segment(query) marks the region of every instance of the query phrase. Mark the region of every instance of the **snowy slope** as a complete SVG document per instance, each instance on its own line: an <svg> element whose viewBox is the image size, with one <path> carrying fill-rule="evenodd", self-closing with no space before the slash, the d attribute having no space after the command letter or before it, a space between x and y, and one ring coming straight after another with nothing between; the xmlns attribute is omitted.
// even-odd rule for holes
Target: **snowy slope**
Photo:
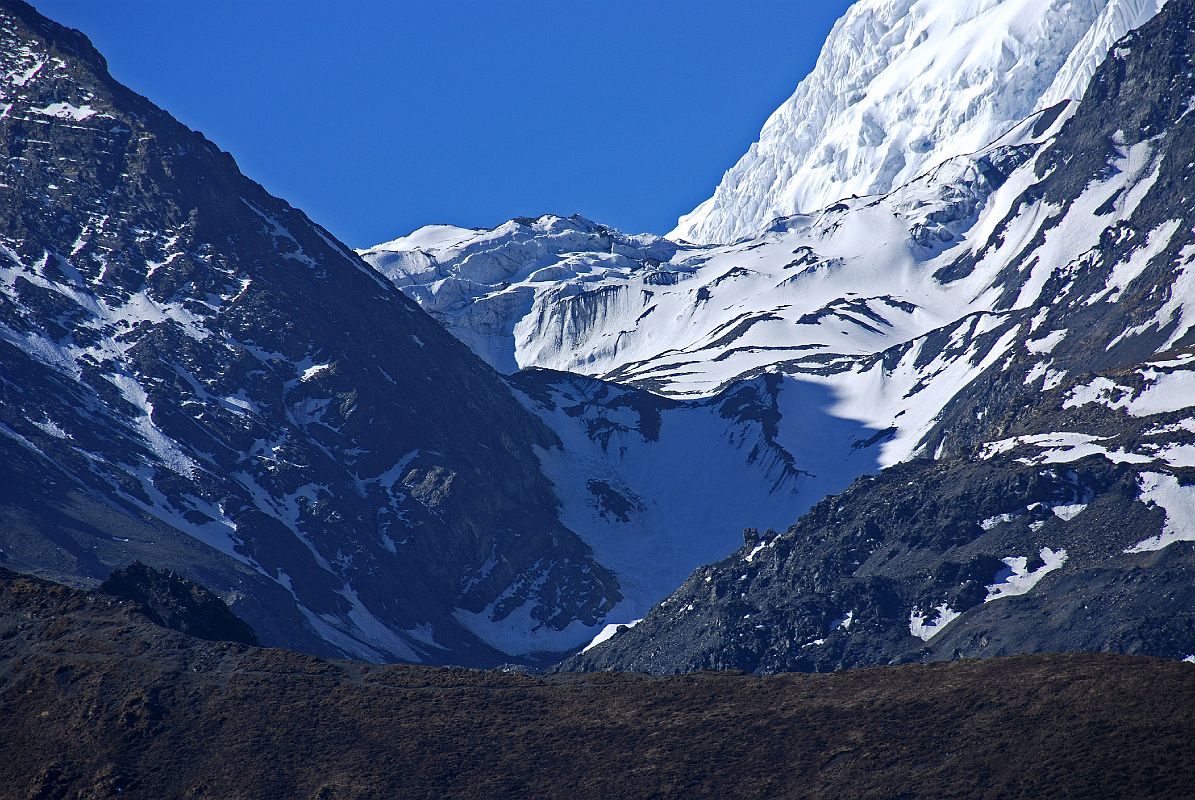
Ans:
<svg viewBox="0 0 1195 800"><path fill-rule="evenodd" d="M560 436L559 446L539 449L540 460L562 503L561 520L593 548L595 559L617 575L623 600L606 615L611 624L633 624L697 568L741 547L744 527L780 530L827 494L841 491L861 472L877 470L876 449L859 443L869 433L858 425L820 426L812 436L782 436L777 423L787 417L790 435L800 420L808 423L817 412L805 409L816 396L777 374L742 383L715 397L696 401L670 400L624 386L557 372L534 370L515 375L511 382L524 395L526 405ZM828 450L848 453L838 465Z"/></svg>
<svg viewBox="0 0 1195 800"><path fill-rule="evenodd" d="M947 326L965 328L975 336L997 327L990 315L997 264L962 281L942 282L936 273L980 243L1027 177L1005 188L1004 183L1063 124L1071 107L1035 115L980 153L956 158L885 197L853 200L814 214L785 219L760 236L731 246L677 248L669 261L661 262L661 243L613 257L594 249L561 253L551 267L538 260L483 284L492 252L507 253L510 229L472 232L466 243L454 232L450 247L414 251L415 256L431 258L435 267L401 268L413 255L375 249L364 254L494 366L538 367L577 372L642 387L672 397L711 397L741 381L775 371L796 378L781 395L795 398L789 418L803 420L814 406L834 425L860 425L820 454L849 460L855 441L898 427L923 433L937 409L975 373L974 367L943 369L939 399L931 404L923 393L910 402L902 398L924 375L920 369L877 384L870 375L875 356ZM898 437L884 441L884 465L909 455L914 440ZM476 345L482 334L496 332L485 349ZM473 328L482 314L487 326L482 332ZM817 466L804 461L800 467L817 473ZM415 234L426 242L429 231Z"/></svg>
<svg viewBox="0 0 1195 800"><path fill-rule="evenodd" d="M776 217L816 211L848 196L885 193L947 159L983 147L1025 117L1065 99L1078 99L1112 43L1156 14L1163 0L859 0L835 26L812 73L767 121L756 144L725 176L711 198L681 220L669 237L696 242L729 242L758 232Z"/></svg>

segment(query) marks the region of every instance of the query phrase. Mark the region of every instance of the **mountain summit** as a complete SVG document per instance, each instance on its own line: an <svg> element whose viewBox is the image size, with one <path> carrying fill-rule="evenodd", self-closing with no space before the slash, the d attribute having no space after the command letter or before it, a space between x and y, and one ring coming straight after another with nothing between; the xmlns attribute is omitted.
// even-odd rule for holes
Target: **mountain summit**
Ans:
<svg viewBox="0 0 1195 800"><path fill-rule="evenodd" d="M679 221L670 238L701 243L726 243L758 232L776 217L817 211L845 198L887 193L947 159L983 148L1025 117L1068 99L1078 99L1113 43L1157 13L1165 0L858 0L835 26L813 71L765 124L759 139L723 179L713 196Z"/></svg>

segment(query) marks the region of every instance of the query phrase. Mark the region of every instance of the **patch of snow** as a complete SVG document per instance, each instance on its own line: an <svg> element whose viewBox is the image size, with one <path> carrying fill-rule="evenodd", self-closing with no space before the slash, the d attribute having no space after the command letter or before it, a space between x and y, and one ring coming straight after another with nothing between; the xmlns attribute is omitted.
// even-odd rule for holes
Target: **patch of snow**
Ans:
<svg viewBox="0 0 1195 800"><path fill-rule="evenodd" d="M16 441L24 447L30 450L44 459L54 463L43 451L21 434L4 423L0 423L0 434L8 437Z"/></svg>
<svg viewBox="0 0 1195 800"><path fill-rule="evenodd" d="M1066 549L1053 550L1049 548L1041 548L1039 555L1044 564L1031 572L1027 569L1028 561L1027 557L1010 557L1002 559L1008 568L999 575L994 583L986 587L988 592L984 602L990 602L1004 597L1024 595L1028 592L1048 574L1061 568L1067 562L1068 556Z"/></svg>
<svg viewBox="0 0 1195 800"><path fill-rule="evenodd" d="M985 460L1010 452L1023 445L1034 445L1040 447L1076 447L1100 441L1100 437L1076 432L1059 432L1053 433L1032 435L1015 437L986 443L982 446L979 457Z"/></svg>
<svg viewBox="0 0 1195 800"><path fill-rule="evenodd" d="M251 414L255 415L260 414L260 410L254 402L244 395L243 390L238 395L228 396L215 399L221 406L232 412L241 416Z"/></svg>
<svg viewBox="0 0 1195 800"><path fill-rule="evenodd" d="M184 453L178 444L163 433L152 420L153 407L144 388L131 376L119 373L104 376L119 389L127 401L137 409L135 421L142 438L164 466L174 472L185 477L192 477L199 469L198 465Z"/></svg>
<svg viewBox="0 0 1195 800"><path fill-rule="evenodd" d="M608 624L595 636L591 642L582 649L582 652L586 652L610 639L618 633L620 628L632 628L643 620L639 619L624 623L616 623Z"/></svg>
<svg viewBox="0 0 1195 800"><path fill-rule="evenodd" d="M1175 476L1145 471L1139 475L1140 501L1158 507L1164 515L1163 531L1157 536L1148 538L1125 550L1126 553L1150 552L1160 550L1176 542L1195 541L1195 486L1182 486Z"/></svg>
<svg viewBox="0 0 1195 800"><path fill-rule="evenodd" d="M47 419L44 421L34 422L35 425L49 435L61 439L66 439L70 438L66 432L56 423L53 420Z"/></svg>
<svg viewBox="0 0 1195 800"><path fill-rule="evenodd" d="M1147 431L1145 435L1150 436L1160 436L1174 434L1195 433L1195 418L1189 418L1175 423L1156 426Z"/></svg>
<svg viewBox="0 0 1195 800"><path fill-rule="evenodd" d="M355 637L362 638L375 648L388 654L391 658L415 662L423 660L403 636L382 622L371 612L364 605L353 588L346 584L339 593L353 606L347 616L353 625Z"/></svg>
<svg viewBox="0 0 1195 800"><path fill-rule="evenodd" d="M1177 411L1195 406L1195 371L1160 373L1153 370L1145 370L1143 374L1147 380L1152 379L1152 383L1142 393L1127 404L1128 413L1135 418Z"/></svg>
<svg viewBox="0 0 1195 800"><path fill-rule="evenodd" d="M1031 353L1038 354L1050 354L1058 344L1066 337L1067 329L1061 329L1052 332L1046 336L1039 339L1027 341L1025 346Z"/></svg>
<svg viewBox="0 0 1195 800"><path fill-rule="evenodd" d="M1087 508L1087 503L1074 503L1072 504L1065 504L1051 505L1050 508L1054 515L1065 521L1072 520Z"/></svg>
<svg viewBox="0 0 1195 800"><path fill-rule="evenodd" d="M1105 377L1098 377L1089 383L1073 387L1067 394L1062 407L1065 409L1081 407L1090 404L1098 404L1114 409L1125 408L1134 391L1129 387L1122 386Z"/></svg>
<svg viewBox="0 0 1195 800"><path fill-rule="evenodd" d="M1139 394L1133 388L1120 385L1104 377L1098 377L1088 384L1077 386L1071 390L1063 404L1063 408L1072 408L1090 404L1098 404L1114 410L1122 410L1134 417L1142 417L1178 411L1195 406L1195 371L1160 372L1152 367L1139 371L1147 384Z"/></svg>
<svg viewBox="0 0 1195 800"><path fill-rule="evenodd" d="M1183 220L1175 219L1164 223L1150 233L1145 244L1133 252L1130 257L1117 263L1109 276L1105 289L1113 293L1108 297L1108 302L1117 302L1122 292L1143 273L1151 261L1166 250L1174 236L1183 226Z"/></svg>
<svg viewBox="0 0 1195 800"><path fill-rule="evenodd" d="M316 364L305 368L302 371L300 380L305 382L313 379L321 373L331 367L331 363L326 363L322 364Z"/></svg>
<svg viewBox="0 0 1195 800"><path fill-rule="evenodd" d="M1195 467L1195 444L1189 443L1175 443L1153 449L1152 455L1156 458L1163 461L1169 466L1179 468L1190 468Z"/></svg>
<svg viewBox="0 0 1195 800"><path fill-rule="evenodd" d="M936 616L932 621L928 621L933 615L924 615L915 608L910 612L909 623L910 634L927 642L939 633L951 622L961 616L961 612L956 612L950 609L946 603L936 607Z"/></svg>
<svg viewBox="0 0 1195 800"><path fill-rule="evenodd" d="M401 479L407 468L421 452L418 448L407 453L392 466L384 471L376 477L367 479L367 482L374 483L385 489L392 489Z"/></svg>
<svg viewBox="0 0 1195 800"><path fill-rule="evenodd" d="M1066 372L1061 370L1047 369L1042 385L1043 391L1048 391L1053 389L1062 384L1066 376Z"/></svg>
<svg viewBox="0 0 1195 800"><path fill-rule="evenodd" d="M761 552L764 548L768 546L768 542L758 542L751 551L744 556L744 560L751 562L759 552Z"/></svg>
<svg viewBox="0 0 1195 800"><path fill-rule="evenodd" d="M979 522L980 527L986 531L991 530L1001 524L1008 523L1016 519L1016 515L1009 513L1005 513L992 517L988 518Z"/></svg>
<svg viewBox="0 0 1195 800"><path fill-rule="evenodd" d="M24 86L38 74L45 65L45 60L39 59L30 64L22 70L12 72L7 75L7 80L14 85L20 87ZM25 51L23 55L31 55L27 48L21 48Z"/></svg>
<svg viewBox="0 0 1195 800"><path fill-rule="evenodd" d="M1036 455L1019 459L1023 463L1031 465L1053 463L1071 463L1093 455L1100 455L1114 463L1149 463L1152 457L1119 450L1110 450L1099 444L1105 438L1076 432L1058 432L1017 437L986 443L981 447L980 458L987 460L1012 451L1021 446L1035 446L1041 451Z"/></svg>
<svg viewBox="0 0 1195 800"><path fill-rule="evenodd" d="M99 113L89 105L78 106L65 102L56 102L41 108L31 108L31 112L36 114L77 121L83 121Z"/></svg>

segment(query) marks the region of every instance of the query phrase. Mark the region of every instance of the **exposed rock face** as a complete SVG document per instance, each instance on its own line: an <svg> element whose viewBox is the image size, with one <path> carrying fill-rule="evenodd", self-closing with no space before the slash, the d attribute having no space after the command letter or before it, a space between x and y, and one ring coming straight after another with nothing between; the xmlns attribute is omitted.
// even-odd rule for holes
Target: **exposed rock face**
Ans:
<svg viewBox="0 0 1195 800"><path fill-rule="evenodd" d="M141 610L155 623L198 638L216 641L228 641L251 645L260 643L251 627L235 616L221 600L201 585L185 579L171 571L154 570L138 561L125 568L116 570L99 586L99 591L112 596L137 602Z"/></svg>
<svg viewBox="0 0 1195 800"><path fill-rule="evenodd" d="M908 392L936 409L904 463L862 480L841 496L826 501L785 533L765 536L727 560L699 572L642 622L571 662L576 669L616 668L668 672L723 665L758 671L831 669L889 662L1060 650L1130 652L1183 658L1195 652L1190 586L1195 560L1195 462L1192 458L1195 355L1190 274L1195 257L1195 173L1189 156L1195 149L1195 76L1195 2L1172 0L1157 18L1119 43L1097 73L1079 108L1053 141L1010 177L970 235L973 242L954 251L934 279L947 287L984 277L990 311L886 351L869 368L890 382L908 370L919 377ZM962 388L936 406L933 383L959 363L971 365Z"/></svg>

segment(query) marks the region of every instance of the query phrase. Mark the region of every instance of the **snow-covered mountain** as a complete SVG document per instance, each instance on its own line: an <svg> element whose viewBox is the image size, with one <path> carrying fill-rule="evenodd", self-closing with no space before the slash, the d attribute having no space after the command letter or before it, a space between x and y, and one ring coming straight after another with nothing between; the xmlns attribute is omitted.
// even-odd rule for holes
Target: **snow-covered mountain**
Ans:
<svg viewBox="0 0 1195 800"><path fill-rule="evenodd" d="M443 245L403 252L390 249L430 240L429 232L363 252L365 256L463 339L494 364L578 372L680 398L711 396L758 376L773 373L791 378L792 418L803 420L814 406L828 419L851 420L855 425L832 450L846 458L859 438L899 426L908 433L885 442L884 465L906 458L938 407L974 373L958 371L937 405L903 395L924 376L909 374L907 386L878 388L867 375L876 355L950 324L959 324L991 310L997 265L959 281L942 281L937 274L973 246L985 218L998 214L1017 189L1004 183L1063 123L1074 106L1065 104L1029 118L982 152L957 158L887 196L846 201L816 214L784 219L758 237L734 245L669 247L666 240L647 239L637 252L628 247L639 239L608 233L628 245L612 256L608 242L575 234L593 222L552 218L508 224L492 231L456 231ZM528 239L545 238L553 246L533 250L527 261Z"/></svg>
<svg viewBox="0 0 1195 800"><path fill-rule="evenodd" d="M817 211L844 198L886 193L950 158L980 149L1032 113L1081 96L1093 72L1116 40L1154 16L1165 0L858 0L832 30L814 70L765 124L758 141L725 176L712 197L682 219L669 237L685 241L727 243L759 232L776 217Z"/></svg>
<svg viewBox="0 0 1195 800"><path fill-rule="evenodd" d="M573 666L670 670L732 665L759 670L829 668L904 658L1076 648L1184 655L1195 643L1178 588L1192 573L1183 539L1195 538L1187 480L1195 393L1189 392L1195 294L1188 276L1194 244L1191 174L1190 0L1171 0L1162 16L1114 46L1086 90L1050 90L1095 71L1072 47L1052 62L1021 51L1021 64L1039 64L1026 116L882 194L849 198L811 213L781 217L753 236L724 245L668 244L608 231L599 240L577 232L601 228L585 220L529 219L488 231L425 231L363 254L494 365L570 370L682 400L722 396L762 379L775 387L772 436L828 494L864 475L847 493L819 504L790 532L757 534L731 559L699 571L640 625L591 650ZM1107 52L1109 32L1154 14L1152 7L1073 4L1082 32ZM1042 624L1034 614L1071 604L1070 596L1102 610L1085 624ZM1026 14L983 21L1022 33L1038 4L997 4ZM1008 86L988 84L978 107L998 107ZM1141 587L1130 599L1118 592L1131 574ZM486 348L479 346L475 318L484 309ZM995 12L996 4L958 3L956 9ZM1034 108L1069 93L1082 99ZM1142 622L1170 615L1179 626Z"/></svg>
<svg viewBox="0 0 1195 800"><path fill-rule="evenodd" d="M1098 650L1187 658L1195 652L1195 280L1195 0L1170 0L1159 16L1115 45L1072 117L991 195L964 236L931 265L935 291L970 286L961 296L983 300L984 311L960 303L958 319L837 372L844 411L868 397L875 408L903 409L892 419L900 462L822 502L783 535L762 535L734 556L700 571L641 623L573 661L572 667L674 671L727 666L758 671L821 670L903 661L1003 655L1027 651Z"/></svg>
<svg viewBox="0 0 1195 800"><path fill-rule="evenodd" d="M1174 655L1195 645L1187 586L1195 585L1195 501L1190 494L1195 314L1192 143L1192 0L1174 0L1138 34L1110 43L1157 8L1146 2L859 2L824 55L868 89L855 105L905 110L947 143L888 176L879 191L770 221L742 240L710 246L622 233L578 217L521 218L488 231L434 226L357 254L239 173L231 157L111 79L90 43L15 0L0 1L0 449L11 475L0 495L0 562L73 580L97 579L135 559L176 570L217 590L271 644L363 658L467 664L542 663L599 640L574 666L670 670L731 665L764 671L1032 649L1112 649ZM1099 609L1083 623L1040 624L1042 610L1075 606ZM945 94L914 96L923 74L940 77ZM888 140L858 145L865 171Z"/></svg>

